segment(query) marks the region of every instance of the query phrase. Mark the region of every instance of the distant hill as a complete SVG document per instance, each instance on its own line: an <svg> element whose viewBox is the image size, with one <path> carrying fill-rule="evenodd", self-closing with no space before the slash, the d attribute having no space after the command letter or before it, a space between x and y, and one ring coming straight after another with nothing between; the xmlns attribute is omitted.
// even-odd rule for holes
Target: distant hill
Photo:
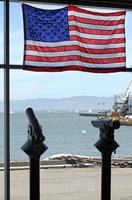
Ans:
<svg viewBox="0 0 132 200"><path fill-rule="evenodd" d="M73 111L77 110L82 111L92 109L96 110L103 109L111 109L113 105L113 97L105 97L87 96L73 96L75 97L65 98L56 99L50 98L36 99L18 100L11 101L11 111L17 112L24 111L27 109L25 108L31 107L35 110L42 111L58 111L62 110L65 111ZM0 112L3 112L3 102L0 101Z"/></svg>

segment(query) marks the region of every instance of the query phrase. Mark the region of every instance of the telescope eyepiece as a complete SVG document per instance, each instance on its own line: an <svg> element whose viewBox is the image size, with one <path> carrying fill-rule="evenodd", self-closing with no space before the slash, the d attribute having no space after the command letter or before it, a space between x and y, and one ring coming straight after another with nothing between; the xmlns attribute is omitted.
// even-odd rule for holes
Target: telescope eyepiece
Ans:
<svg viewBox="0 0 132 200"><path fill-rule="evenodd" d="M108 127L115 129L118 129L120 127L120 123L119 120L92 120L91 122L94 127L101 129L106 129L104 128Z"/></svg>

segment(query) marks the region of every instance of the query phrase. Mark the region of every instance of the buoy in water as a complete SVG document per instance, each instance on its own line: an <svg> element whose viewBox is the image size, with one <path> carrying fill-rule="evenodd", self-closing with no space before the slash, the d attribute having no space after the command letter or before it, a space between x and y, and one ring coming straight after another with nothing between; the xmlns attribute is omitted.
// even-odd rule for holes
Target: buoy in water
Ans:
<svg viewBox="0 0 132 200"><path fill-rule="evenodd" d="M81 133L84 135L88 132L87 131L83 129L82 129Z"/></svg>

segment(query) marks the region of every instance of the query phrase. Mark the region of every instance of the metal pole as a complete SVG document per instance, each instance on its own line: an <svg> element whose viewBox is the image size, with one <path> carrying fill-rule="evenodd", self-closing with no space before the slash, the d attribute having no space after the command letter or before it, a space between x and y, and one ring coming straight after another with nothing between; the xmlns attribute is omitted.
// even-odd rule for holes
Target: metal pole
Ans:
<svg viewBox="0 0 132 200"><path fill-rule="evenodd" d="M111 198L111 153L107 154L107 152L102 152L102 171L101 169L102 173L101 178L102 178L101 183L101 200L110 200Z"/></svg>
<svg viewBox="0 0 132 200"><path fill-rule="evenodd" d="M9 83L10 83L9 76L10 76L9 71L9 33L9 0L4 0L4 63L6 66L6 68L4 70L4 199L6 200L10 200L10 106Z"/></svg>
<svg viewBox="0 0 132 200"><path fill-rule="evenodd" d="M35 158L32 158L32 156L28 157L30 158L30 200L40 200L40 163L39 159L40 161L40 156Z"/></svg>

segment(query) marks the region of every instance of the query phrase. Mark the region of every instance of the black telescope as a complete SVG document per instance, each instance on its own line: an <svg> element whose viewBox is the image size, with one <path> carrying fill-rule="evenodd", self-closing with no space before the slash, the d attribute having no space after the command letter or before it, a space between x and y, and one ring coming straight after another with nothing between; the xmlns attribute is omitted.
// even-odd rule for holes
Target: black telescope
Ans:
<svg viewBox="0 0 132 200"><path fill-rule="evenodd" d="M28 108L26 111L26 114L29 122L28 127L28 135L27 140L23 146L20 148L29 156L30 174L30 200L40 200L40 156L49 148L42 142L45 140L45 136L42 133L42 129L34 113L32 108Z"/></svg>
<svg viewBox="0 0 132 200"><path fill-rule="evenodd" d="M118 129L120 127L120 123L119 120L94 120L90 122L92 123L92 125L97 128L102 129L110 128L114 129Z"/></svg>
<svg viewBox="0 0 132 200"><path fill-rule="evenodd" d="M28 108L26 111L26 113L29 123L29 128L28 132L33 133L32 137L33 136L35 140L44 141L45 139L45 137L42 133L42 129L34 113L32 108Z"/></svg>
<svg viewBox="0 0 132 200"><path fill-rule="evenodd" d="M99 140L94 144L97 149L101 152L102 158L102 163L101 186L101 200L110 200L111 198L111 158L112 152L116 152L115 151L119 146L119 145L114 139L114 130L119 128L120 126L120 122L117 120L93 120L91 122L94 127L99 128L100 133L99 138Z"/></svg>

